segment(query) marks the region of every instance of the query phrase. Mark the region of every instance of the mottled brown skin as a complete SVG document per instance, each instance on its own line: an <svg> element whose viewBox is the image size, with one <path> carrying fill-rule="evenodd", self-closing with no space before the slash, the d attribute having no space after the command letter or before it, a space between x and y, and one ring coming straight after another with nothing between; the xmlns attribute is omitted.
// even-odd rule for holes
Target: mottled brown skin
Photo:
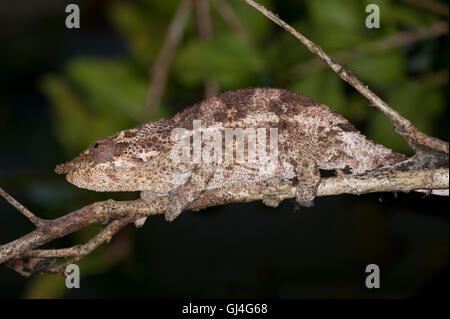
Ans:
<svg viewBox="0 0 450 319"><path fill-rule="evenodd" d="M79 187L99 191L141 191L141 198L149 203L157 197L170 193L175 194L166 211L166 220L172 220L178 216L188 204L194 201L204 190L242 184L279 180L295 180L297 184L296 200L302 206L312 206L320 180L320 169L344 171L348 173L358 174L404 160L404 156L373 142L360 133L351 123L328 107L302 95L280 89L256 88L224 93L195 105L176 115L171 119L163 119L120 132L115 135L97 140L93 145L70 162L59 165L56 169L57 173L67 174L67 180ZM278 165L275 171L267 175L261 174L257 164L227 163L176 163L171 160L170 153L173 142L169 139L173 128L193 129L193 120L201 120L202 128L215 127L222 132L227 128L278 128ZM264 204L276 207L278 203L273 200L265 200Z"/></svg>

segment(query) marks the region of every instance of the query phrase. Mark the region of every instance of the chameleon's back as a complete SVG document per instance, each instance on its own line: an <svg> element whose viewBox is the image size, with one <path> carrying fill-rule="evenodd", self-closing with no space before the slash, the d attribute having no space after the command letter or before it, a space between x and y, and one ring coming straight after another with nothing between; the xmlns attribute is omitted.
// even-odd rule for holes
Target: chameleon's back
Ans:
<svg viewBox="0 0 450 319"><path fill-rule="evenodd" d="M193 120L201 120L203 127L213 126L225 128L265 128L268 132L270 128L276 128L278 132L279 157L287 159L287 152L299 152L305 157L311 157L321 169L349 169L354 173L362 173L380 166L392 164L404 160L405 156L397 153L368 139L363 135L345 118L330 108L314 100L299 94L281 89L265 88L256 88L227 92L195 105L178 114L173 119L176 125L191 129Z"/></svg>

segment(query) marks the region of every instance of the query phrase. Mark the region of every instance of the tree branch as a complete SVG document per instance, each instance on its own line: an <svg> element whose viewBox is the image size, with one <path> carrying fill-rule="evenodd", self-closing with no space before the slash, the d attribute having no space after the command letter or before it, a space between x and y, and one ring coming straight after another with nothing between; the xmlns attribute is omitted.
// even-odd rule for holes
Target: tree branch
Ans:
<svg viewBox="0 0 450 319"><path fill-rule="evenodd" d="M171 196L158 197L155 202L148 204L141 200L125 201L120 202L109 200L92 204L53 220L43 220L34 231L16 240L0 246L0 264L4 263L21 274L52 273L63 271L66 265L82 258L103 243L108 241L123 227L137 219L152 215L163 214L170 200ZM326 196L342 194L359 194L386 191L398 191L407 192L417 189L448 189L449 177L448 169L440 168L438 169L411 170L394 172L384 172L374 175L367 174L357 176L347 175L322 179L318 189L317 196ZM282 200L295 197L295 186L290 182L282 182L271 185L264 183L230 187L221 189L208 190L186 209L196 211L209 207L239 202L247 202L266 199ZM35 249L40 246L96 223L108 224L101 232L86 244L62 249L39 250ZM60 265L43 267L41 261L46 258L73 257L69 261ZM11 197L2 190L1 195L6 198ZM25 262L25 258L30 258L31 262Z"/></svg>
<svg viewBox="0 0 450 319"><path fill-rule="evenodd" d="M385 51L397 47L408 45L417 42L432 38L436 38L449 33L449 27L447 22L437 22L437 23L421 28L399 32L389 36L381 38L369 43L363 44L350 50L343 51L333 54L335 60L342 62L353 60L364 55L376 52ZM315 57L306 61L302 62L295 66L289 71L289 75L292 76L301 74L304 75L319 71L327 66Z"/></svg>
<svg viewBox="0 0 450 319"><path fill-rule="evenodd" d="M60 249L38 250L34 250L28 251L23 254L23 257L33 257L30 259L38 259L43 260L43 258L66 257L66 258L71 257L68 261L60 265L52 265L44 270L41 266L38 272L51 273L59 273L64 271L67 265L77 262L105 242L109 243L113 236L122 228L133 221L127 218L119 220L114 220L103 229L100 233L83 245L78 245L68 248ZM28 269L21 269L20 273L29 275L34 274Z"/></svg>
<svg viewBox="0 0 450 319"><path fill-rule="evenodd" d="M30 211L2 189L1 187L0 190L0 195L3 197L13 206L32 222L35 226L39 227L43 222L43 220L36 216Z"/></svg>

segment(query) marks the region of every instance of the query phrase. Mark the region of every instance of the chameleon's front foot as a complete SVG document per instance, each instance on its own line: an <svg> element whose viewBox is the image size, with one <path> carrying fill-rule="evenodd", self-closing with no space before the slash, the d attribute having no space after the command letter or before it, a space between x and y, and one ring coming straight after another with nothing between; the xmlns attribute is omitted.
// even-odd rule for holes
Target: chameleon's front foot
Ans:
<svg viewBox="0 0 450 319"><path fill-rule="evenodd" d="M167 221L173 221L183 210L189 202L181 199L178 191L175 191L175 195L169 203L165 213L165 217ZM151 203L157 199L157 193L150 191L142 191L140 195L141 199L146 203ZM137 228L141 228L145 223L147 217L138 218L134 223Z"/></svg>
<svg viewBox="0 0 450 319"><path fill-rule="evenodd" d="M169 202L165 213L165 217L166 221L172 221L177 217L179 216L186 206L188 202L185 202L176 196Z"/></svg>
<svg viewBox="0 0 450 319"><path fill-rule="evenodd" d="M154 201L156 199L157 195L155 192L149 191L142 191L140 195L141 199L146 203L150 203ZM134 223L137 228L141 228L145 224L147 217L143 217L138 219L134 221Z"/></svg>
<svg viewBox="0 0 450 319"><path fill-rule="evenodd" d="M209 181L212 177L214 175L217 163L217 160L212 163L201 165L192 171L191 175L185 184L181 185L179 188L174 191L174 195L169 203L165 213L165 217L167 221L173 221L176 217L180 215L183 210L191 203L203 193Z"/></svg>
<svg viewBox="0 0 450 319"><path fill-rule="evenodd" d="M262 202L263 204L269 207L275 208L278 207L282 200L274 198L266 198L262 200ZM274 187L279 183L281 182L281 179L277 177L273 177L265 181L266 185L270 187Z"/></svg>

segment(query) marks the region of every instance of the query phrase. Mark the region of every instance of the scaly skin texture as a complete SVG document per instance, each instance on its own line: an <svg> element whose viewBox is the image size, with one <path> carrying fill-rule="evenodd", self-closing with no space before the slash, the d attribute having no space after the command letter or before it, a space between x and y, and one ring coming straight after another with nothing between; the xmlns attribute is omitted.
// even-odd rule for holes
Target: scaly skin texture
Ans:
<svg viewBox="0 0 450 319"><path fill-rule="evenodd" d="M115 135L97 140L94 144L71 161L57 166L55 172L67 175L67 180L79 187L97 191L141 191L141 198L148 202L169 192L175 194L166 211L166 220L173 220L206 189L222 188L226 186L280 180L294 180L297 184L296 200L302 206L311 206L320 182L320 169L344 171L348 173L358 174L404 160L404 156L373 142L360 133L351 123L330 108L302 95L280 89L256 88L224 93L195 105L169 119L163 119L120 132ZM278 161L272 170L260 166L266 164L232 161L227 163L222 156L209 163L202 161L179 162L172 160L171 151L176 141L170 139L174 128L185 128L191 136L204 133L206 128L215 128L221 135L224 146L225 128L260 129L278 129ZM201 129L196 129L193 120L201 120ZM272 199L264 202L270 206L278 206ZM249 144L245 137L244 148L247 152ZM201 141L202 148L206 147L208 139ZM200 155L192 149L190 156ZM145 220L139 220L136 224L140 227ZM267 138L267 154L269 147L269 138ZM232 143L236 148L236 140L232 139Z"/></svg>

